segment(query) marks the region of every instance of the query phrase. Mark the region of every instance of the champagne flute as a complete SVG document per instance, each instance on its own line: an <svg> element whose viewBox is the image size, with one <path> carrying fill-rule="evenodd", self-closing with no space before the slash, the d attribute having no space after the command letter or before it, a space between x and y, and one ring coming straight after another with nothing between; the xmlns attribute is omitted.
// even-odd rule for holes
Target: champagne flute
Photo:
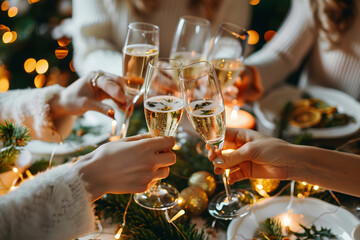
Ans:
<svg viewBox="0 0 360 240"><path fill-rule="evenodd" d="M153 137L164 136L174 136L181 119L183 112L183 103L180 90L178 84L178 76L182 66L181 62L173 59L164 58L150 60L145 79L144 106L145 115L148 128ZM145 192L136 194L134 196L135 201L140 205L146 208L154 210L163 210L168 209L176 205L179 195L178 190L168 184L158 181L154 186Z"/></svg>
<svg viewBox="0 0 360 240"><path fill-rule="evenodd" d="M225 110L224 103L218 80L214 71L214 66L209 62L203 61L194 63L184 67L180 74L180 85L185 108L189 119L193 127L204 141L216 151L222 150L225 136ZM250 208L242 208L243 206L254 202L254 197L249 191L237 189L230 190L228 178L230 170L228 168L223 174L223 180L225 188L225 192L221 192L210 201L208 207L209 213L216 218L228 220L238 216L242 216L248 213Z"/></svg>
<svg viewBox="0 0 360 240"><path fill-rule="evenodd" d="M172 58L181 61L184 66L197 61L205 60L208 53L208 45L210 38L210 22L203 18L192 16L182 16L179 20L176 31L174 35L170 56Z"/></svg>
<svg viewBox="0 0 360 240"><path fill-rule="evenodd" d="M117 134L121 138L126 137L127 130L131 115L132 117L134 105L143 93L143 85L145 76L149 61L158 58L159 52L159 27L153 24L137 22L129 23L125 44L123 50L123 76L125 84L126 105L124 121L121 127L118 127Z"/></svg>
<svg viewBox="0 0 360 240"><path fill-rule="evenodd" d="M245 69L243 64L245 56L245 51L249 35L246 30L234 24L230 23L225 23L220 26L218 32L214 38L212 44L211 50L208 58L213 64L220 84L223 89L232 85L241 72Z"/></svg>

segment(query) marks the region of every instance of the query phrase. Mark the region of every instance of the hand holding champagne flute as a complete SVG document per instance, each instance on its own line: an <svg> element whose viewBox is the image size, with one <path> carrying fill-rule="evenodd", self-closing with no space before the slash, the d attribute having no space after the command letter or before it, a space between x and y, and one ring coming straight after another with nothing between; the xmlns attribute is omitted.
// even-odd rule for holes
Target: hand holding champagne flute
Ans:
<svg viewBox="0 0 360 240"><path fill-rule="evenodd" d="M180 74L180 85L185 108L190 122L203 140L216 151L222 150L225 136L225 109L222 95L218 81L215 74L213 65L208 62L204 61L202 62L196 62L184 67ZM232 219L245 213L240 211L240 208L247 204L251 204L255 201L253 195L247 191L238 189L234 190L230 189L228 180L229 170L226 170L223 174L223 180L225 188L225 192L221 192L210 201L208 208L211 215L220 219Z"/></svg>
<svg viewBox="0 0 360 240"><path fill-rule="evenodd" d="M126 136L129 120L132 115L134 105L143 92L143 85L147 67L150 60L158 58L159 50L159 29L156 25L145 23L135 22L129 24L125 45L123 51L123 76L125 84L125 94L127 99L126 103L124 124L120 127L118 127L117 134L121 138Z"/></svg>
<svg viewBox="0 0 360 240"><path fill-rule="evenodd" d="M145 91L144 96L144 108L147 125L153 137L164 136L174 136L181 119L183 112L183 103L180 90L178 84L179 80L176 80L182 67L181 61L165 58L160 58L151 60L148 67L144 87ZM177 202L179 194L175 188L168 184L158 181L154 186L144 193L139 193L134 195L135 201L140 205L146 208L156 210L164 210L173 207Z"/></svg>

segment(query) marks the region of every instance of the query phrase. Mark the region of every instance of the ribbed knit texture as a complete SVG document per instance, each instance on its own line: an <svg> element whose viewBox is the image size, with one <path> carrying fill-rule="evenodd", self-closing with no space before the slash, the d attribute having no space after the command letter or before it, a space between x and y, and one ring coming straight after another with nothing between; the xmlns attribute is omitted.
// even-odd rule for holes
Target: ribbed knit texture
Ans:
<svg viewBox="0 0 360 240"><path fill-rule="evenodd" d="M260 50L247 58L246 64L256 66L259 71L263 85L267 91L278 84L283 83L286 78L295 70L299 67L304 58L309 54L308 62L306 64L300 78L300 86L303 87L309 85L318 85L335 88L343 91L360 101L360 14L360 5L359 1L355 1L356 5L356 13L355 22L342 38L342 42L338 48L330 50L327 41L319 38L310 7L309 0L293 0L291 9L287 18L273 39Z"/></svg>
<svg viewBox="0 0 360 240"><path fill-rule="evenodd" d="M67 165L63 165L40 174L33 179L25 182L16 190L0 197L0 239L13 240L27 239L38 240L61 240L72 239L93 230L94 222L93 208L90 204L90 195L85 191L84 183L76 170Z"/></svg>
<svg viewBox="0 0 360 240"><path fill-rule="evenodd" d="M83 75L90 71L99 69L122 76L122 60L121 51L125 42L128 22L147 22L160 26L160 56L168 57L169 55L174 33L180 16L185 15L199 15L195 9L188 9L189 0L159 0L159 6L149 17L139 16L132 14L126 0L73 0L73 18L70 24L67 24L67 31L73 36L74 50L75 48L74 59L75 68L80 75ZM222 0L218 13L212 25L214 31L217 29L219 24L228 21L246 27L249 19L249 13L250 6L247 1L239 0Z"/></svg>
<svg viewBox="0 0 360 240"><path fill-rule="evenodd" d="M7 120L11 120L18 124L24 125L30 128L31 136L35 139L50 141L61 141L63 136L67 136L71 131L74 120L74 117L68 116L63 118L60 125L55 127L55 126L50 115L50 108L48 101L52 99L54 95L64 89L58 85L51 86L39 89L32 89L12 90L5 93L0 93L0 122Z"/></svg>

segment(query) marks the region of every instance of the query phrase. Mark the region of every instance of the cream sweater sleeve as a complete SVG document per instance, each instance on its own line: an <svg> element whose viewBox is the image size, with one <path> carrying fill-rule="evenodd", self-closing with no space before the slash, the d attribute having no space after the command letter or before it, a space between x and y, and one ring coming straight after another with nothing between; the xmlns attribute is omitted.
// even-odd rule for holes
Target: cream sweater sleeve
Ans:
<svg viewBox="0 0 360 240"><path fill-rule="evenodd" d="M0 123L6 120L10 120L20 125L20 124L29 127L31 136L35 139L56 142L61 141L71 132L73 124L76 118L75 116L67 116L54 123L50 115L50 108L48 101L52 99L55 94L61 91L64 88L58 85L51 86L39 89L32 89L12 90L5 93L0 93Z"/></svg>
<svg viewBox="0 0 360 240"><path fill-rule="evenodd" d="M111 18L104 9L105 1L103 0L73 0L73 13L71 22L72 26L72 35L74 47L74 65L78 74L82 76L92 71L100 70L115 74L115 75L122 76L122 61L121 48L114 43L112 24Z"/></svg>
<svg viewBox="0 0 360 240"><path fill-rule="evenodd" d="M309 0L292 0L292 5L289 13L285 21L271 41L267 44L259 51L249 56L245 61L245 65L253 65L258 69L265 91L284 81L292 72L298 68L304 58L311 49L315 42L317 35L313 21Z"/></svg>
<svg viewBox="0 0 360 240"><path fill-rule="evenodd" d="M93 230L94 224L94 220L93 209L90 203L90 195L85 191L84 183L76 170L66 165L62 165L37 175L34 179L25 181L17 190L0 197L0 239L14 240L21 239L61 240L72 239Z"/></svg>

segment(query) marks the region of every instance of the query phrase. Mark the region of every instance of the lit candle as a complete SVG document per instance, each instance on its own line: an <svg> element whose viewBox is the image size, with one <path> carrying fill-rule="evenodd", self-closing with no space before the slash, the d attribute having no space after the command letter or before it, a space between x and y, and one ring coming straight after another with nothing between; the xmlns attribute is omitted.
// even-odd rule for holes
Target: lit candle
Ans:
<svg viewBox="0 0 360 240"><path fill-rule="evenodd" d="M249 113L243 110L239 110L225 106L226 116L226 126L232 128L241 128L254 129L255 127L255 118Z"/></svg>
<svg viewBox="0 0 360 240"><path fill-rule="evenodd" d="M111 136L114 136L116 132L117 121L115 120L113 120L112 123Z"/></svg>

